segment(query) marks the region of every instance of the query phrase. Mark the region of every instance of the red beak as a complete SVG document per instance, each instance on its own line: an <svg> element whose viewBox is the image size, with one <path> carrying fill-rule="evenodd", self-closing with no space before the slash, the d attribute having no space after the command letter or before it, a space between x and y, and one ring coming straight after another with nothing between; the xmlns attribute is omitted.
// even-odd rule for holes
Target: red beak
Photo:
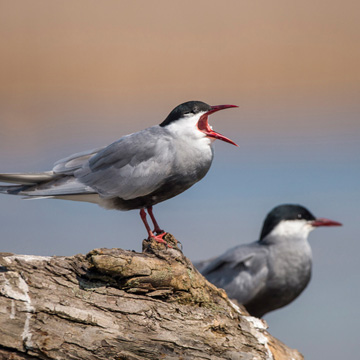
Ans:
<svg viewBox="0 0 360 360"><path fill-rule="evenodd" d="M238 146L237 144L228 138L215 131L210 128L208 121L208 115L209 115L218 111L221 110L229 108L237 107L239 106L233 105L217 105L215 106L211 106L211 110L202 115L199 120L197 124L199 130L201 131L209 137L210 137L221 140L227 142L236 146Z"/></svg>
<svg viewBox="0 0 360 360"><path fill-rule="evenodd" d="M315 227L326 226L342 226L342 224L338 222L329 219L323 218L318 218L312 221L311 220L311 225Z"/></svg>

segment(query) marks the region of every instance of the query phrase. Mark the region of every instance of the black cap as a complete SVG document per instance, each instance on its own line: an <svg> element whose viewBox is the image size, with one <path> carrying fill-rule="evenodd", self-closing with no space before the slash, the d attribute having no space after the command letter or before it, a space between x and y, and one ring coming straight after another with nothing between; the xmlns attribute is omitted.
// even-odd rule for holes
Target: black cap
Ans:
<svg viewBox="0 0 360 360"><path fill-rule="evenodd" d="M167 117L160 125L162 127L166 126L173 122L178 120L184 116L186 114L191 113L196 114L200 112L204 112L209 111L211 110L211 106L203 102L199 101L190 101L183 103L174 108Z"/></svg>
<svg viewBox="0 0 360 360"><path fill-rule="evenodd" d="M280 205L271 210L268 214L264 222L263 227L261 233L260 240L264 239L282 220L306 220L308 221L315 220L315 218L312 213L311 213L304 207L300 205L284 204L285 205Z"/></svg>

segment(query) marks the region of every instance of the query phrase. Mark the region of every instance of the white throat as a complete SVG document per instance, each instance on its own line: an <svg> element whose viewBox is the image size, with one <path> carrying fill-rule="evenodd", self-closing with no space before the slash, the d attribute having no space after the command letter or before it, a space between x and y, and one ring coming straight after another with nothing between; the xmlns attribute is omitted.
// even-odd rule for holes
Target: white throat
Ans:
<svg viewBox="0 0 360 360"><path fill-rule="evenodd" d="M166 127L169 132L172 133L175 138L187 138L192 140L201 139L206 139L210 140L203 132L198 129L197 124L200 118L205 112L201 112L196 114L186 115L182 118L170 124Z"/></svg>
<svg viewBox="0 0 360 360"><path fill-rule="evenodd" d="M282 220L266 237L266 242L278 242L300 240L307 240L309 234L314 228L308 221L304 220Z"/></svg>

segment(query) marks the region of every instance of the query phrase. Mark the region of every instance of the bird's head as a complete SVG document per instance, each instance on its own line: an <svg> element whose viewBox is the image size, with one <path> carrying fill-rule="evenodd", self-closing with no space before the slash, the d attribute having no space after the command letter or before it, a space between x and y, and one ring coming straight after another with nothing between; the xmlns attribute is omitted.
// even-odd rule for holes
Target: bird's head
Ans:
<svg viewBox="0 0 360 360"><path fill-rule="evenodd" d="M159 126L164 127L171 126L176 128L179 133L181 129L188 128L195 131L199 131L209 138L222 140L231 144L238 146L235 142L215 131L211 127L208 122L208 116L220 110L236 107L236 105L220 105L212 106L200 101L189 101L175 107L167 117Z"/></svg>
<svg viewBox="0 0 360 360"><path fill-rule="evenodd" d="M260 238L260 241L266 241L266 238L278 239L287 238L307 238L308 234L317 227L326 226L343 226L339 222L324 218L315 218L313 214L304 207L300 205L284 204L276 207L268 214L264 222Z"/></svg>

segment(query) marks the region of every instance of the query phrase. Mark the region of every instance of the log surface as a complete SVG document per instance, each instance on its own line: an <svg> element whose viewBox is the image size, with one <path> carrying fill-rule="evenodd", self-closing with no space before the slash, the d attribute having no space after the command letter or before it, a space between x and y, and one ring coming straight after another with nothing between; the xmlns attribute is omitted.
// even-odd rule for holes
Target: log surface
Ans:
<svg viewBox="0 0 360 360"><path fill-rule="evenodd" d="M290 359L298 360L303 359L300 353L287 347L268 333L266 323L249 315L230 301L223 290L217 288L205 280L176 246L175 241L169 233L168 241L173 244L173 249L154 242L144 241L143 253L114 249L95 249L88 254L65 257L49 257L0 253L0 359L22 360L27 359L131 360L148 359L195 359L228 360L246 359L250 360L271 359L277 360Z"/></svg>

